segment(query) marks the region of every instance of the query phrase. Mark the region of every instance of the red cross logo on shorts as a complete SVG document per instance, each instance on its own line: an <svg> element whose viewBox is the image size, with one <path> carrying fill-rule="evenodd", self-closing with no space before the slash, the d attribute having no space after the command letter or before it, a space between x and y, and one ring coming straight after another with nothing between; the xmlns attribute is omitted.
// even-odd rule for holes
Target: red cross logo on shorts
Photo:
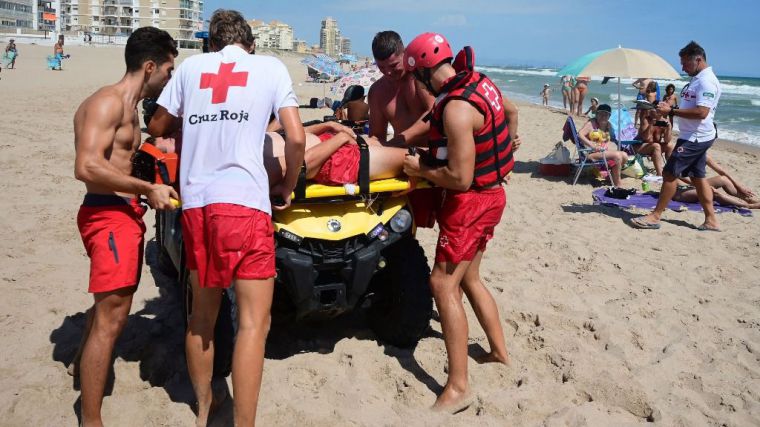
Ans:
<svg viewBox="0 0 760 427"><path fill-rule="evenodd" d="M243 87L247 86L248 72L232 72L236 63L221 63L217 74L209 73L201 73L200 89L212 88L212 104L217 104L226 102L228 91L231 86L238 86Z"/></svg>

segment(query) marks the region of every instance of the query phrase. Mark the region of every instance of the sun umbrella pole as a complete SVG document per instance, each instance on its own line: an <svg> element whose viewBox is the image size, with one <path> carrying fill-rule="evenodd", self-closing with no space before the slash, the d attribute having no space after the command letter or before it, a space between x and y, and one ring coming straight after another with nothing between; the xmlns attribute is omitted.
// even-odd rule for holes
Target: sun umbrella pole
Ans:
<svg viewBox="0 0 760 427"><path fill-rule="evenodd" d="M616 126L617 133L616 137L618 140L618 149L622 149L621 138L622 134L621 123L622 105L621 94L621 79L619 76L617 79L618 87L617 110L618 108L617 123L617 128ZM621 167L622 169L622 164Z"/></svg>

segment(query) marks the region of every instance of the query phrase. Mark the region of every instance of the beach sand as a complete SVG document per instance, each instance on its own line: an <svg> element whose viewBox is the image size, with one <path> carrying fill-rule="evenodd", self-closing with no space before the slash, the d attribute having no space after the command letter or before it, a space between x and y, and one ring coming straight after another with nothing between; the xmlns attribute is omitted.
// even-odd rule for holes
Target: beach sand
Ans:
<svg viewBox="0 0 760 427"><path fill-rule="evenodd" d="M455 416L436 414L428 410L446 379L446 354L437 319L414 351L379 344L359 314L317 325L274 329L270 337L258 415L260 425L332 426L337 425L535 425L558 426L657 424L671 426L724 425L760 425L760 225L755 218L729 213L719 215L724 233L700 233L693 228L702 223L702 214L668 212L660 231L633 230L625 223L633 214L592 204L589 178L572 187L569 178L546 178L537 173L538 162L560 138L564 114L536 106L520 105L520 133L524 142L508 190L508 207L484 258L481 272L500 309L512 361L511 367L470 364L471 385L478 395L475 405ZM78 104L98 87L118 81L124 71L121 48L71 47L62 72L46 71L44 58L52 48L19 44L18 70L2 70L0 88L3 115L0 127L1 220L0 265L4 295L0 303L0 426L55 426L76 424L78 385L65 371L75 352L91 297L87 293L88 261L74 222L85 187L73 178L73 115ZM111 426L191 425L194 417L183 348L183 327L176 283L157 269L152 212L147 215L147 260L128 323L116 349L112 384L103 405L104 420ZM718 144L710 153L754 189L760 191L759 153L734 144ZM302 83L307 73L294 54L282 56L289 68L302 104L330 90L320 84ZM466 303L473 356L488 345L470 307ZM435 230L419 230L419 237L429 257L434 253ZM229 425L232 406L228 400L213 424ZM325 110L303 110L304 121L330 114ZM628 178L627 187L640 183Z"/></svg>

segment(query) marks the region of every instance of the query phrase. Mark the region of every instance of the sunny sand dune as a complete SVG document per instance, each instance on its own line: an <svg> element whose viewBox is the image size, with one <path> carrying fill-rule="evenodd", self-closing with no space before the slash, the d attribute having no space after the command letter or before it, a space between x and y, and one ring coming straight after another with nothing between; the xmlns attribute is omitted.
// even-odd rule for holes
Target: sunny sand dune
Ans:
<svg viewBox="0 0 760 427"><path fill-rule="evenodd" d="M514 365L508 368L470 364L471 383L478 393L477 404L455 417L428 412L445 379L446 356L438 321L413 351L379 345L358 314L319 325L274 328L270 337L259 411L260 425L347 425L548 425L631 425L649 421L668 426L725 425L760 425L760 226L756 218L727 213L719 216L724 233L699 233L693 227L702 221L702 214L668 212L661 231L632 230L624 223L632 214L592 204L590 180L571 186L568 180L538 176L537 163L560 138L564 114L522 104L519 130L524 141L508 191L508 208L485 257L481 271L500 308ZM18 70L2 70L0 84L3 118L0 127L1 220L0 267L4 297L0 299L0 426L55 426L76 424L77 385L64 369L74 354L91 298L85 291L89 265L74 220L85 187L73 178L73 114L76 106L99 86L117 81L123 73L122 49L70 47L62 73L44 69L49 47L19 45ZM111 395L104 400L103 416L111 426L190 425L194 419L189 402L193 400L185 366L181 313L175 283L156 269L155 243L148 242L147 261L126 329L117 346ZM760 190L759 153L721 142L711 153L755 190ZM285 57L302 104L313 96L324 96L324 86L302 82L307 74L294 55ZM468 305L472 355L488 344ZM420 229L419 236L428 255L432 254L436 233ZM330 110L303 110L303 120L319 118ZM224 425L230 421L230 401L215 424ZM626 186L638 186L638 181L628 179Z"/></svg>

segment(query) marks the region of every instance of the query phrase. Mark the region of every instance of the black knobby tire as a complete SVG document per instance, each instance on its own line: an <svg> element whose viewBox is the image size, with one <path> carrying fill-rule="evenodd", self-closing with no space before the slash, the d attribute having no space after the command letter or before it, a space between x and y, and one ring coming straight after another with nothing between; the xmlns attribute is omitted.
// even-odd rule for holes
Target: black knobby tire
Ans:
<svg viewBox="0 0 760 427"><path fill-rule="evenodd" d="M371 282L372 302L368 312L368 320L371 327L381 340L399 347L413 347L428 329L432 313L432 296L429 286L430 271L424 252L416 239L409 237L398 242L384 251L383 255L386 260L386 267L377 273Z"/></svg>
<svg viewBox="0 0 760 427"><path fill-rule="evenodd" d="M170 277L179 277L179 272L177 268L173 263L171 258L167 251L165 243L164 226L164 221L166 221L166 214L161 211L156 211L155 224L156 233L155 238L158 250L157 251L157 266L160 271Z"/></svg>

